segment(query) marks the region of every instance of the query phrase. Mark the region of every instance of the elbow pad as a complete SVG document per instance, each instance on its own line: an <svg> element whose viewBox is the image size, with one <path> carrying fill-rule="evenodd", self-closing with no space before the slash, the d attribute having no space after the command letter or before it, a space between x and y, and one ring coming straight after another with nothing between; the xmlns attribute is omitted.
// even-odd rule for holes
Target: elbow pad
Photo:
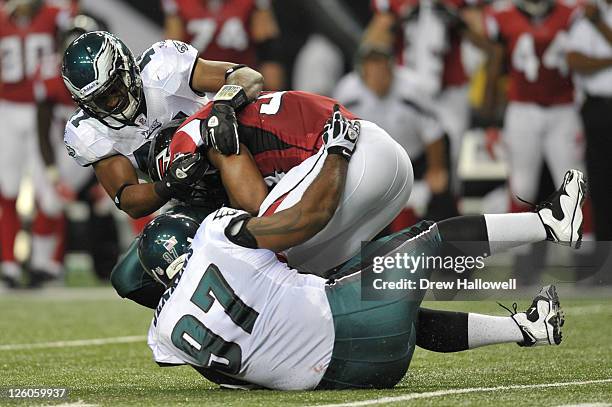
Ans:
<svg viewBox="0 0 612 407"><path fill-rule="evenodd" d="M225 229L225 235L232 243L246 248L255 249L259 249L256 239L248 229L247 225L252 216L245 213L245 214L233 218Z"/></svg>

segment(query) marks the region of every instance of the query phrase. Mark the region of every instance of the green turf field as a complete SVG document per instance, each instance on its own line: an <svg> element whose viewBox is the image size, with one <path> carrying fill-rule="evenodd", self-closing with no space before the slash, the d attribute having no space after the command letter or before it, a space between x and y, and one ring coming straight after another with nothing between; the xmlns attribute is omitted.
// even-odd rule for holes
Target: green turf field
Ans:
<svg viewBox="0 0 612 407"><path fill-rule="evenodd" d="M566 313L563 344L559 347L547 347L528 349L512 345L501 345L455 354L438 354L417 349L408 374L397 388L384 391L286 392L219 390L189 368L160 368L154 363L144 340L152 312L124 300L116 299L110 288L50 290L25 294L0 293L0 390L12 387L70 387L69 398L59 401L14 401L0 397L0 405L47 405L58 403L81 405L245 405L252 406L345 404L362 405L384 402L396 405L438 405L553 406L612 402L612 299L561 300ZM429 307L505 314L493 301L480 302L427 303ZM57 342L116 337L120 343ZM520 310L528 305L528 301L521 301ZM560 385L568 382L580 382L570 385Z"/></svg>

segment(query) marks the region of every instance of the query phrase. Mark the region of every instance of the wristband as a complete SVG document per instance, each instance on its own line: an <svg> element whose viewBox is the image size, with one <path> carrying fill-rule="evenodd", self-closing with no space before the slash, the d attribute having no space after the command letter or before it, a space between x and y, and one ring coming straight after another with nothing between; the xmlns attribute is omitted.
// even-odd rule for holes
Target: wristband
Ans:
<svg viewBox="0 0 612 407"><path fill-rule="evenodd" d="M241 86L235 85L224 85L216 94L213 99L215 103L226 103L230 105L234 110L238 110L242 107L248 103L248 98L244 90Z"/></svg>
<svg viewBox="0 0 612 407"><path fill-rule="evenodd" d="M168 187L166 185L164 181L160 181L154 182L154 190L157 195L161 198L167 200L168 200L172 197Z"/></svg>
<svg viewBox="0 0 612 407"><path fill-rule="evenodd" d="M234 73L236 71L240 69L248 67L247 65L243 64L238 64L228 69L225 73L225 81L227 82L228 77Z"/></svg>
<svg viewBox="0 0 612 407"><path fill-rule="evenodd" d="M121 209L121 196L125 188L135 184L129 183L123 183L125 184L121 185L116 194L114 198L114 203L118 209Z"/></svg>

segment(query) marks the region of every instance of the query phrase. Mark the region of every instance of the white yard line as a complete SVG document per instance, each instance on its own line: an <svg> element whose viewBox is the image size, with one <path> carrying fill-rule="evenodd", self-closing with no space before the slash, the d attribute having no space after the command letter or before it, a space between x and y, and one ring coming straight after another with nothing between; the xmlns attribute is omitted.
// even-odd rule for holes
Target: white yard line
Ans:
<svg viewBox="0 0 612 407"><path fill-rule="evenodd" d="M138 335L140 336L128 336L79 340L65 341L47 342L24 344L14 344L0 345L0 351L28 350L32 349L55 348L71 347L92 346L97 346L111 344L117 344L139 342L144 342L148 338Z"/></svg>
<svg viewBox="0 0 612 407"><path fill-rule="evenodd" d="M488 392L529 389L550 388L587 385L593 384L612 383L612 379L607 379L583 381L563 382L526 385L515 385L491 387L481 387L457 389L442 390L430 392L418 393L411 393L400 396L388 397L351 402L346 403L318 405L317 407L349 407L364 406L391 403L403 402L420 399L426 399L445 396L462 394Z"/></svg>

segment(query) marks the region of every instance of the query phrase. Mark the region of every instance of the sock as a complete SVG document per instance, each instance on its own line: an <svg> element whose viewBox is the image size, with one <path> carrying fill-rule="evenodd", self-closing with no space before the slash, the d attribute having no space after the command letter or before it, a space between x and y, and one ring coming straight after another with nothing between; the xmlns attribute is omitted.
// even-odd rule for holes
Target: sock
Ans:
<svg viewBox="0 0 612 407"><path fill-rule="evenodd" d="M468 350L468 313L431 310L420 307L417 318L417 325L416 344L421 348L437 352L454 352Z"/></svg>
<svg viewBox="0 0 612 407"><path fill-rule="evenodd" d="M494 254L529 243L533 243L546 240L547 235L544 227L537 213L515 213L511 214L500 214L484 215L488 237L489 245L491 251L490 254Z"/></svg>
<svg viewBox="0 0 612 407"><path fill-rule="evenodd" d="M43 271L55 276L59 275L61 271L61 264L54 260L54 256L58 240L56 236L52 235L32 235L32 246L30 264L33 270Z"/></svg>
<svg viewBox="0 0 612 407"><path fill-rule="evenodd" d="M15 262L14 251L15 238L20 228L20 223L16 209L16 199L9 199L2 197L0 199L0 203L2 215L2 220L0 224L1 260L4 262Z"/></svg>
<svg viewBox="0 0 612 407"><path fill-rule="evenodd" d="M522 342L524 339L520 329L511 317L503 317L486 315L473 313L469 313L467 320L467 332L469 349L471 349L483 346L503 343Z"/></svg>
<svg viewBox="0 0 612 407"><path fill-rule="evenodd" d="M14 280L19 280L21 277L22 272L21 268L18 263L14 262L1 262L0 265L0 270L2 274L3 275L10 278Z"/></svg>

